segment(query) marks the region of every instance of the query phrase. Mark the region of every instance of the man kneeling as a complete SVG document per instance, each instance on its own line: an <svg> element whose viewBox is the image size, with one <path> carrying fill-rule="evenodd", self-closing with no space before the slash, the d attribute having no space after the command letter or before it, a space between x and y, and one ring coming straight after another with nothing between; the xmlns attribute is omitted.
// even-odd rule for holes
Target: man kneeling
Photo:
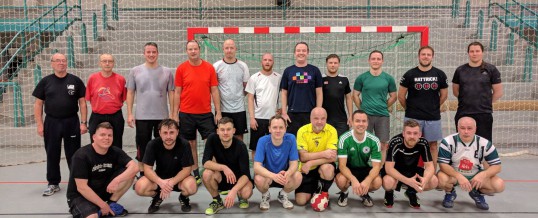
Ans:
<svg viewBox="0 0 538 218"><path fill-rule="evenodd" d="M458 122L458 133L449 136L443 139L439 148L439 157L438 161L440 168L438 175L439 183L439 187L447 192L441 205L446 208L452 208L455 200L457 196L454 187L459 184L462 190L468 192L478 208L484 210L489 210L489 205L485 202L484 194L490 195L504 191L505 186L503 180L496 175L501 172L501 163L496 149L489 140L476 135L476 123L474 119L469 117L461 117ZM483 166L482 161L486 161L490 166L485 170Z"/></svg>
<svg viewBox="0 0 538 218"><path fill-rule="evenodd" d="M404 122L403 133L395 136L390 140L386 158L385 167L386 174L383 178L383 186L385 190L385 206L391 209L394 203L394 190L399 191L402 185L406 185L407 189L405 195L409 200L409 205L414 208L420 208L420 204L418 201L417 193L430 190L437 187L438 181L434 173L434 165L428 142L426 139L422 138L419 123L412 119ZM424 164L424 168L418 166L421 157Z"/></svg>
<svg viewBox="0 0 538 218"><path fill-rule="evenodd" d="M138 172L138 166L124 151L117 147L111 147L113 139L113 129L111 124L106 121L97 125L95 134L92 137L94 142L77 150L74 155L71 163L70 176L67 192L67 201L70 209L70 213L76 218L81 217L87 217L96 218L102 216L125 216L128 212L120 205L116 203L128 190L134 179L135 174Z"/></svg>
<svg viewBox="0 0 538 218"><path fill-rule="evenodd" d="M259 139L254 160L254 169L255 175L254 179L256 187L262 194L262 199L260 205L260 210L268 210L270 206L269 202L270 198L269 187L278 187L282 188L278 196L278 201L282 203L283 207L287 209L291 209L295 206L288 198L288 193L294 190L300 185L302 178L301 174L297 171L299 159L295 136L286 132L286 121L279 115L274 115L269 121L269 129L270 135L264 136Z"/></svg>
<svg viewBox="0 0 538 218"><path fill-rule="evenodd" d="M135 185L135 190L138 195L143 196L149 196L153 197L150 205L148 209L148 213L153 213L159 210L161 204L165 199L169 197L172 191L181 192L178 199L180 203L182 212L189 212L191 209L189 197L197 192L197 186L194 177L190 175L191 167L194 163L189 143L184 139L179 136L179 127L177 122L171 119L165 119L159 124L158 128L160 137L152 140L148 143L143 160L144 172L144 176L139 179ZM156 169L152 169L155 163Z"/></svg>
<svg viewBox="0 0 538 218"><path fill-rule="evenodd" d="M232 118L224 117L218 121L217 134L212 134L208 136L206 143L202 162L205 169L202 176L204 184L213 199L205 213L207 215L211 215L216 213L225 207L228 208L232 207L237 196L239 197L239 207L245 209L249 207L248 199L252 196L253 186L250 175L248 151L245 144L240 140L234 136L235 130ZM218 191L229 191L227 196L223 202Z"/></svg>

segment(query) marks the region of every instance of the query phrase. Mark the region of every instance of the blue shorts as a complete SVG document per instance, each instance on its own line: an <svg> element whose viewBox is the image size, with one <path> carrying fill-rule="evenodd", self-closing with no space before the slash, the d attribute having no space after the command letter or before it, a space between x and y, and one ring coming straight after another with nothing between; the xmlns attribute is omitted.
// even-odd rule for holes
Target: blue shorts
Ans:
<svg viewBox="0 0 538 218"><path fill-rule="evenodd" d="M404 118L404 122L408 120L412 119L418 122L420 126L421 131L423 135L422 136L429 142L434 142L439 141L443 139L442 129L442 125L441 120L421 120L405 117Z"/></svg>

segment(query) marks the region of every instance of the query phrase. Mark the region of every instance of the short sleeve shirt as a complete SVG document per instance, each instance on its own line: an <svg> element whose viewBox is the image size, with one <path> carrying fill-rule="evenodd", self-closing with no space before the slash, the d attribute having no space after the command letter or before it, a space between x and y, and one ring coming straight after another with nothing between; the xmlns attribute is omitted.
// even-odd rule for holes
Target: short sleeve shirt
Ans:
<svg viewBox="0 0 538 218"><path fill-rule="evenodd" d="M278 173L283 170L287 170L289 167L289 161L298 161L299 159L295 135L289 133L285 133L282 144L276 147L272 142L271 135L265 135L259 139L255 156L254 161L259 162L269 171L274 173Z"/></svg>
<svg viewBox="0 0 538 218"><path fill-rule="evenodd" d="M372 167L371 162L381 162L381 148L379 139L374 135L368 132L365 132L364 140L360 141L354 137L353 130L349 130L340 137L338 144L338 149L337 153L339 158L347 158L347 166L350 168L355 168Z"/></svg>
<svg viewBox="0 0 538 218"><path fill-rule="evenodd" d="M429 70L425 72L420 70L418 66L406 72L401 79L400 86L407 88L407 92L405 116L409 118L424 120L441 120L440 109L440 90L448 88L447 79L446 74L440 69L433 67Z"/></svg>
<svg viewBox="0 0 538 218"><path fill-rule="evenodd" d="M175 85L182 88L180 100L179 110L184 113L195 114L203 114L211 112L211 87L219 85L214 67L208 62L202 59L202 63L198 66L192 66L188 60L177 67L175 81Z"/></svg>
<svg viewBox="0 0 538 218"><path fill-rule="evenodd" d="M91 75L90 76L87 83L86 96L86 100L90 102L93 113L104 114L114 114L121 109L126 98L127 91L125 86L126 82L125 78L121 75L116 73L112 73L111 77L103 77L100 71Z"/></svg>
<svg viewBox="0 0 538 218"><path fill-rule="evenodd" d="M245 144L240 140L233 136L231 147L225 148L217 134L213 133L214 134L209 135L206 141L202 162L202 164L210 160L214 161L219 164L222 164L228 167L233 171L234 175L238 178L244 175L250 179L250 171L249 158L247 148Z"/></svg>
<svg viewBox="0 0 538 218"><path fill-rule="evenodd" d="M312 124L307 124L299 129L297 133L297 148L299 151L303 150L310 153L320 152L329 149L333 150L337 150L338 136L337 132L335 128L329 124L326 124L324 128L318 133L315 133L312 128ZM316 168L318 166L312 166L311 170Z"/></svg>
<svg viewBox="0 0 538 218"><path fill-rule="evenodd" d="M318 67L309 64L304 67L298 67L293 65L285 69L282 78L280 85L281 89L287 90L288 105L287 112L298 113L310 112L316 105L316 88L321 88L323 84L321 72Z"/></svg>
<svg viewBox="0 0 538 218"><path fill-rule="evenodd" d="M221 112L234 113L245 111L244 102L244 88L243 83L247 83L250 76L249 70L247 64L242 61L238 60L233 63L228 63L223 60L220 60L213 64L217 75L218 81L218 86L220 94L221 104Z"/></svg>
<svg viewBox="0 0 538 218"><path fill-rule="evenodd" d="M389 93L396 92L396 87L395 82L393 77L387 73L383 72L379 76L374 76L368 71L356 77L354 85L354 89L361 92L361 96L362 100L360 109L364 110L368 115L379 116L383 116L388 117L389 113L387 105L387 98Z"/></svg>
<svg viewBox="0 0 538 218"><path fill-rule="evenodd" d="M331 77L324 74L323 77L323 108L325 108L327 112L327 122L330 123L347 122L347 118L345 102L346 95L351 92L350 85L349 81L347 77L342 75L338 75L335 77Z"/></svg>
<svg viewBox="0 0 538 218"><path fill-rule="evenodd" d="M472 67L467 64L462 65L456 69L452 82L459 85L458 106L457 113L461 115L484 113L493 113L492 100L493 96L492 91L492 85L501 83L501 78L500 73L495 66L485 62L483 67Z"/></svg>
<svg viewBox="0 0 538 218"><path fill-rule="evenodd" d="M46 76L41 80L39 81L32 94L36 98L44 101L44 110L47 116L58 118L65 118L77 116L79 108L78 102L80 98L84 98L86 90L85 86L82 80L78 77L67 72L66 77L60 78L53 74Z"/></svg>
<svg viewBox="0 0 538 218"><path fill-rule="evenodd" d="M416 168L418 165L421 158L425 162L432 162L432 157L429 146L428 142L425 138L420 138L413 148L410 148L405 145L404 139L402 134L398 134L392 138L389 142L389 148L387 151L386 162L394 162L395 169L406 176L414 176L412 175L406 175L407 172L411 172L414 173Z"/></svg>
<svg viewBox="0 0 538 218"><path fill-rule="evenodd" d="M143 158L143 163L150 166L156 166L155 173L160 177L164 179L172 178L178 174L183 168L187 167L191 167L194 163L190 147L188 141L178 136L176 140L175 146L170 150L165 147L161 138L159 137L150 141L147 146L145 154Z"/></svg>
<svg viewBox="0 0 538 218"><path fill-rule="evenodd" d="M282 76L278 73L274 72L268 76L265 75L260 72L258 72L251 76L249 80L245 89L246 92L254 96L254 104L255 118L262 119L269 119L275 115L278 106L279 92L279 87Z"/></svg>

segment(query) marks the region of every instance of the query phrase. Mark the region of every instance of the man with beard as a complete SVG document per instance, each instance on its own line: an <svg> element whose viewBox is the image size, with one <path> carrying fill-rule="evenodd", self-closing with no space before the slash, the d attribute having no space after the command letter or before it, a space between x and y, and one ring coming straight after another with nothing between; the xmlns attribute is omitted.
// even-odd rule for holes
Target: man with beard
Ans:
<svg viewBox="0 0 538 218"><path fill-rule="evenodd" d="M273 63L274 65L273 55L269 53L262 54L261 64L263 69L250 77L245 90L247 92L248 102L248 108L250 123L250 139L249 148L252 152L252 158L255 157L256 148L259 138L269 134L269 119L275 115L278 105L279 84L282 77L280 74L273 71Z"/></svg>
<svg viewBox="0 0 538 218"><path fill-rule="evenodd" d="M420 204L418 201L417 193L430 190L437 187L438 180L434 174L435 170L427 140L421 137L420 125L417 121L411 119L404 122L403 132L395 136L390 140L384 169L386 173L383 177L383 186L385 190L385 206L391 209L394 203L394 190L399 191L402 185L406 185L407 189L405 195L409 200L409 205L414 208L420 208ZM424 163L424 168L416 166L421 158Z"/></svg>
<svg viewBox="0 0 538 218"><path fill-rule="evenodd" d="M432 62L434 55L434 49L429 46L424 46L419 49L418 53L419 65L408 71L402 76L398 93L398 99L403 108L405 108L405 116L404 121L413 119L419 123L419 127L423 137L428 141L434 166L437 165L438 141L443 139L441 121L441 106L447 100L448 87L446 74L441 70L432 66Z"/></svg>
<svg viewBox="0 0 538 218"><path fill-rule="evenodd" d="M325 108L327 112L327 122L337 130L338 136L340 136L345 132L349 130L351 125L351 115L353 111L352 95L348 78L338 72L340 64L340 59L338 55L334 54L330 54L326 59L327 71L323 76L323 108ZM346 116L346 110L347 108L347 115Z"/></svg>

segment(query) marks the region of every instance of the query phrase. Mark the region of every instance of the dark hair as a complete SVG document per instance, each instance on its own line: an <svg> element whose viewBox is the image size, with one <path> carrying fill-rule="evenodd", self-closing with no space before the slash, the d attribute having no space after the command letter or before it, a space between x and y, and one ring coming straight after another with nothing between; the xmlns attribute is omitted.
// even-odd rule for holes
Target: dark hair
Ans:
<svg viewBox="0 0 538 218"><path fill-rule="evenodd" d="M368 58L370 59L372 54L377 53L381 54L382 58L383 61L384 57L384 56L382 52L378 50L374 50L371 52L370 53Z"/></svg>
<svg viewBox="0 0 538 218"><path fill-rule="evenodd" d="M234 125L233 120L234 119L227 117L223 117L218 121L217 126L227 124L227 123L231 123L233 128Z"/></svg>
<svg viewBox="0 0 538 218"><path fill-rule="evenodd" d="M274 115L274 116L270 118L269 122L269 126L271 126L273 120L281 119L284 123L285 125L285 127L287 127L287 123L285 119L279 114L278 114Z"/></svg>
<svg viewBox="0 0 538 218"><path fill-rule="evenodd" d="M413 119L408 119L410 120L405 121L403 126L405 130L405 127L420 127L420 125L417 121Z"/></svg>
<svg viewBox="0 0 538 218"><path fill-rule="evenodd" d="M352 119L356 114L363 114L368 115L366 113L365 111L358 109L359 110L355 110L352 115ZM368 116L367 116L367 120L368 120Z"/></svg>
<svg viewBox="0 0 538 218"><path fill-rule="evenodd" d="M484 51L484 47L483 44L477 41L470 43L467 48L467 53L469 53L471 45L472 46L478 46L480 47L482 52Z"/></svg>
<svg viewBox="0 0 538 218"><path fill-rule="evenodd" d="M430 49L432 52L432 56L434 56L434 51L433 47L432 47L428 45L424 46L422 46L418 51L418 55L420 55L421 51L425 49Z"/></svg>
<svg viewBox="0 0 538 218"><path fill-rule="evenodd" d="M331 54L327 56L326 59L326 63L329 59L334 58L338 59L338 62L340 62L340 57L336 54Z"/></svg>
<svg viewBox="0 0 538 218"><path fill-rule="evenodd" d="M190 40L186 42L185 47L187 49L188 44L192 42L195 42L198 46L199 50L201 48L199 42L198 41L193 39L194 40Z"/></svg>
<svg viewBox="0 0 538 218"><path fill-rule="evenodd" d="M179 130L179 126L178 122L175 121L175 120L168 118L163 120L159 123L158 128L159 132L163 126L165 126L169 128L174 127L178 130Z"/></svg>
<svg viewBox="0 0 538 218"><path fill-rule="evenodd" d="M296 43L295 47L293 48L296 49L297 46L301 44L306 45L307 49L307 51L309 51L309 47L307 43L303 41ZM293 51L295 52L295 50Z"/></svg>
<svg viewBox="0 0 538 218"><path fill-rule="evenodd" d="M158 52L158 47L157 43L153 42L147 42L144 46L144 50L145 52L145 48L148 46L154 46L157 50Z"/></svg>
<svg viewBox="0 0 538 218"><path fill-rule="evenodd" d="M113 129L113 125L112 127L111 123L107 122L101 122L103 123L99 123L97 126L95 131L97 132L97 130L102 128L103 129L108 129L112 130Z"/></svg>

